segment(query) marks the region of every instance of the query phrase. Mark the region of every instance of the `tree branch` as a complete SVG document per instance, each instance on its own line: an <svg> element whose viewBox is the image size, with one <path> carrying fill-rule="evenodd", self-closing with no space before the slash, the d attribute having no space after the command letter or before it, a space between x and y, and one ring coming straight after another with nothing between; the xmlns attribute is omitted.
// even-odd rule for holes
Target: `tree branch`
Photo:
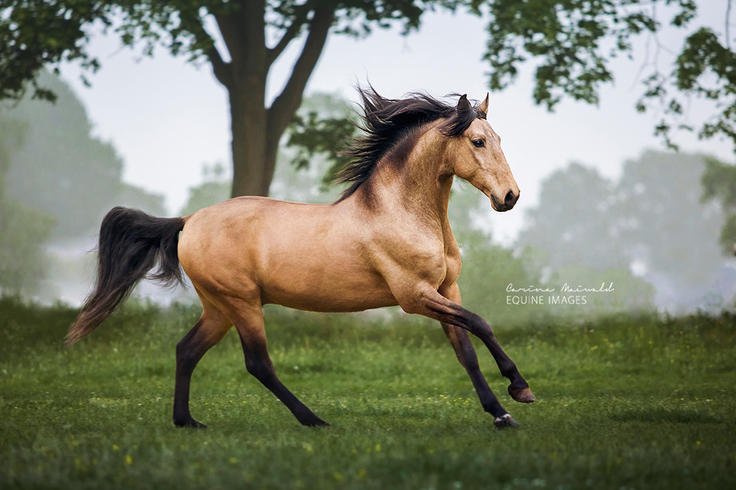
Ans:
<svg viewBox="0 0 736 490"><path fill-rule="evenodd" d="M205 29L201 18L197 15L193 15L188 20L192 27L192 32L198 45L204 46L208 45L210 46L204 53L212 66L214 75L220 83L227 87L230 85L232 77L230 64L225 62L216 47L213 39Z"/></svg>
<svg viewBox="0 0 736 490"><path fill-rule="evenodd" d="M226 87L230 86L232 82L232 72L230 64L224 61L214 44L213 44L206 54L212 66L214 75L219 82Z"/></svg>
<svg viewBox="0 0 736 490"><path fill-rule="evenodd" d="M727 0L727 4L725 18L725 36L726 46L729 50L731 49L730 44L730 20L731 4L731 0Z"/></svg>
<svg viewBox="0 0 736 490"><path fill-rule="evenodd" d="M272 48L267 49L267 63L269 66L274 62L293 39L298 36L303 26L307 19L308 9L301 9L295 16L293 20L276 45Z"/></svg>
<svg viewBox="0 0 736 490"><path fill-rule="evenodd" d="M231 14L215 14L216 21L221 34L230 53L231 60L234 60L239 57L238 52L239 39L237 25L237 19L234 19L234 15L230 13Z"/></svg>
<svg viewBox="0 0 736 490"><path fill-rule="evenodd" d="M231 57L232 79L239 84L241 80L252 77L265 78L266 67L265 26L264 16L265 12L265 0L248 0L236 4L233 8L224 13L215 14L215 18Z"/></svg>
<svg viewBox="0 0 736 490"><path fill-rule="evenodd" d="M279 138L301 103L303 92L307 82L321 54L334 18L334 8L326 6L320 6L315 9L314 15L310 23L309 33L301 53L294 66L290 77L281 93L274 101L268 111L268 132L271 137Z"/></svg>

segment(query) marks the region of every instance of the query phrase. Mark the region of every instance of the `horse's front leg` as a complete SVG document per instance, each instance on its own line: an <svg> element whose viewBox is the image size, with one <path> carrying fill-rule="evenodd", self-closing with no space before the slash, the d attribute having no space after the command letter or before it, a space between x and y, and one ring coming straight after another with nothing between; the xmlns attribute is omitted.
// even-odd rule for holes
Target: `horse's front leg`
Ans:
<svg viewBox="0 0 736 490"><path fill-rule="evenodd" d="M536 401L527 382L520 374L516 365L503 350L497 340L490 326L478 315L469 311L450 299L444 296L427 284L419 284L411 296L400 301L402 308L409 312L421 314L437 320L447 325L461 328L470 332L482 340L494 357L501 373L511 381L508 390L514 400L525 403ZM457 286L453 285L445 289L449 295L454 293L459 300L459 289L452 293Z"/></svg>
<svg viewBox="0 0 736 490"><path fill-rule="evenodd" d="M488 384L480 369L476 353L466 330L445 322L441 322L443 328L456 353L457 358L468 374L484 410L494 416L494 424L499 427L513 426L517 424L507 411L503 408ZM448 299L460 305L461 301L460 291L456 283L450 286L440 288L440 293Z"/></svg>

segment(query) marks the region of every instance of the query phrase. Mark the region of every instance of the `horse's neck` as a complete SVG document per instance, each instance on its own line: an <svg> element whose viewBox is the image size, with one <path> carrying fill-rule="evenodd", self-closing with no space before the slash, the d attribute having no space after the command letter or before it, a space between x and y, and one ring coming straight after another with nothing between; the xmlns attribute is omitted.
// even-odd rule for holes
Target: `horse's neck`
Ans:
<svg viewBox="0 0 736 490"><path fill-rule="evenodd" d="M419 213L442 223L447 222L447 211L453 178L452 173L443 168L446 166L444 153L446 140L428 131L419 138L419 141L403 162L392 164L383 161L376 170L372 184L372 192L376 198L386 205L387 209L395 210L397 204L406 211L414 214Z"/></svg>

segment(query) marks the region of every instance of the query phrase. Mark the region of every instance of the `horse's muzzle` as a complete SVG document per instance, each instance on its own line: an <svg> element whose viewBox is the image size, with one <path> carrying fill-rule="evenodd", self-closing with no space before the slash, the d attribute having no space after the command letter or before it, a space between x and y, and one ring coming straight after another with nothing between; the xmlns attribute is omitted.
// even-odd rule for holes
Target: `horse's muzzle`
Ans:
<svg viewBox="0 0 736 490"><path fill-rule="evenodd" d="M503 201L497 199L495 195L491 193L491 198L492 206L496 211L503 212L507 211L513 208L517 201L520 195L520 192L514 193L514 190L509 190L504 197Z"/></svg>

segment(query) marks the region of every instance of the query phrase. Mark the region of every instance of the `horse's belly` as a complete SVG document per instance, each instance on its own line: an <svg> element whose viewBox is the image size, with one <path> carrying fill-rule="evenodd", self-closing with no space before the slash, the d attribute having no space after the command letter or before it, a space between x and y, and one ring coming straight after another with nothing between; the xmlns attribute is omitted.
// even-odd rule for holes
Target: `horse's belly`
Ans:
<svg viewBox="0 0 736 490"><path fill-rule="evenodd" d="M380 307L396 305L396 300L383 279L377 275L364 270L323 270L303 270L289 277L276 274L263 278L261 285L263 303L274 303L303 310L329 312L341 312L358 311Z"/></svg>

